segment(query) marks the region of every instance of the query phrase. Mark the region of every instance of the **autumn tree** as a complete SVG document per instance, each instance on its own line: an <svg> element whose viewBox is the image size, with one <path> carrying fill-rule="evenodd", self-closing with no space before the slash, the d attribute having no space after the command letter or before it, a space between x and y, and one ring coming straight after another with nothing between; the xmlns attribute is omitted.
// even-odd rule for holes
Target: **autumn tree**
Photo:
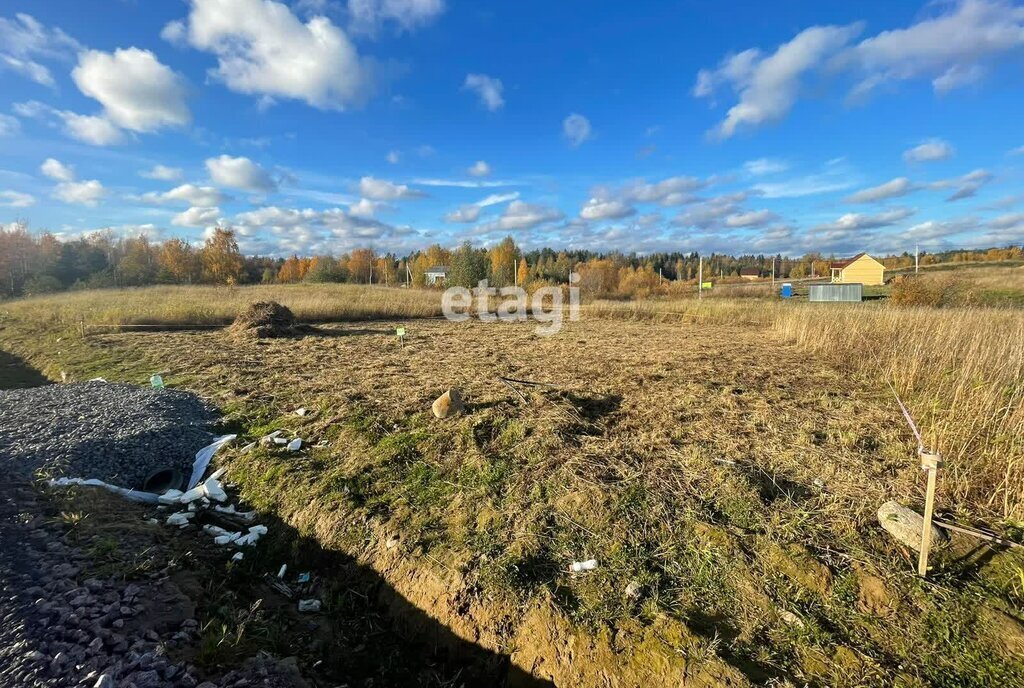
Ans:
<svg viewBox="0 0 1024 688"><path fill-rule="evenodd" d="M293 256L285 260L280 269L277 276L278 283L287 284L296 283L300 281L302 268L300 260L297 255Z"/></svg>
<svg viewBox="0 0 1024 688"><path fill-rule="evenodd" d="M211 235L206 241L200 253L203 275L206 281L219 284L232 284L237 283L243 269L243 260L232 230L216 227Z"/></svg>
<svg viewBox="0 0 1024 688"><path fill-rule="evenodd" d="M512 286L516 277L515 261L519 258L519 251L510 235L488 251L490 283L495 287Z"/></svg>
<svg viewBox="0 0 1024 688"><path fill-rule="evenodd" d="M199 258L193 248L185 240L174 238L164 242L160 249L158 259L158 274L161 281L165 281L182 284L192 284L198 277L200 273L200 267Z"/></svg>
<svg viewBox="0 0 1024 688"><path fill-rule="evenodd" d="M374 267L375 255L373 249L369 248L353 250L348 262L349 281L362 284L378 281L371 275Z"/></svg>
<svg viewBox="0 0 1024 688"><path fill-rule="evenodd" d="M524 287L527 283L529 279L529 268L526 259L520 259L518 264L516 284L521 287Z"/></svg>

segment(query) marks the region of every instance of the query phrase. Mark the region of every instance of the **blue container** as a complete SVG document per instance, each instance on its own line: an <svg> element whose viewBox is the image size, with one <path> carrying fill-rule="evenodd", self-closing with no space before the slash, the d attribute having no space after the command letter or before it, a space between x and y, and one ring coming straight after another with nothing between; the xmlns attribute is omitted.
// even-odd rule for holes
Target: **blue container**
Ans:
<svg viewBox="0 0 1024 688"><path fill-rule="evenodd" d="M784 283L781 288L781 298L791 298L793 295L793 288L791 283Z"/></svg>

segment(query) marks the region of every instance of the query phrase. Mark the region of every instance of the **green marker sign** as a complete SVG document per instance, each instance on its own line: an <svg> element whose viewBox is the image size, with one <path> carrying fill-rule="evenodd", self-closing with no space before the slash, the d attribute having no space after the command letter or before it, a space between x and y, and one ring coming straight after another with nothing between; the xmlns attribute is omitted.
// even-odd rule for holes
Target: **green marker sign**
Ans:
<svg viewBox="0 0 1024 688"><path fill-rule="evenodd" d="M406 332L404 327L399 327L396 329L396 333L399 338L401 338L405 336Z"/></svg>
<svg viewBox="0 0 1024 688"><path fill-rule="evenodd" d="M713 283L711 282L703 282L701 286L702 286L702 289L712 289Z"/></svg>

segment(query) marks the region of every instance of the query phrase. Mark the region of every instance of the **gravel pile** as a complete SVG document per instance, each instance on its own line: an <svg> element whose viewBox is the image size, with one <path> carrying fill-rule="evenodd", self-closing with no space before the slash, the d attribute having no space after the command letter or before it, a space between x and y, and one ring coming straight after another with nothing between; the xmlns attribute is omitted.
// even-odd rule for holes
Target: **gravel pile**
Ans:
<svg viewBox="0 0 1024 688"><path fill-rule="evenodd" d="M57 384L22 390L0 391L0 466L18 476L25 477L42 468L49 476L96 478L127 488L139 488L152 472L166 468L178 469L187 481L196 452L212 441L213 435L206 429L218 418L214 410L193 394L179 391L100 382Z"/></svg>

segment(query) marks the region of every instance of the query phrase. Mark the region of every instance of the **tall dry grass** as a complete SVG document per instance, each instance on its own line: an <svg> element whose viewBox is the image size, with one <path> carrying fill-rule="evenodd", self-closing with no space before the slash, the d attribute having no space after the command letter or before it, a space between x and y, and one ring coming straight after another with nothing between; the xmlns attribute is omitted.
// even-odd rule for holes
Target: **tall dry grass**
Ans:
<svg viewBox="0 0 1024 688"><path fill-rule="evenodd" d="M301 322L322 322L384 318L408 318L437 316L441 314L440 293L432 291L345 284L318 284L314 285L261 285L238 287L196 286L168 286L71 292L23 299L0 304L0 319L6 317L41 324L59 323L74 324L83 322L87 326L124 326L141 325L175 327L219 326L230 324L239 313L252 302L272 300L289 307Z"/></svg>
<svg viewBox="0 0 1024 688"><path fill-rule="evenodd" d="M778 334L811 350L833 357L837 363L872 377L883 390L890 382L908 405L928 447L940 451L947 463L942 475L944 494L964 510L995 512L1012 519L1024 519L1024 314L1017 310L958 308L947 309L850 306L830 308L826 313L810 304L774 313L773 328ZM894 414L893 422L902 423L902 418Z"/></svg>

